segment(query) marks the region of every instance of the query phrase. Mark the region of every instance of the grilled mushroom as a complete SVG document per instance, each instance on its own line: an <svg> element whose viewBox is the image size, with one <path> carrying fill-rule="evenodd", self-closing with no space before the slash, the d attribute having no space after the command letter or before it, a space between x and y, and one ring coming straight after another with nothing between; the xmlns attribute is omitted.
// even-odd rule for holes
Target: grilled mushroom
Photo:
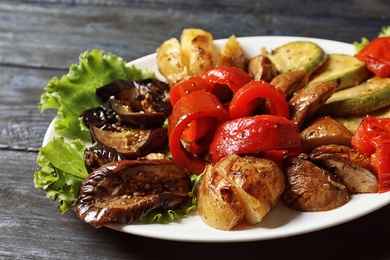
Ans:
<svg viewBox="0 0 390 260"><path fill-rule="evenodd" d="M310 158L332 173L338 176L344 183L350 193L376 193L378 190L378 185L376 176L372 172L371 166L368 158L367 158L354 149L343 145L323 145L315 148L310 154Z"/></svg>
<svg viewBox="0 0 390 260"><path fill-rule="evenodd" d="M290 119L297 124L298 128L302 130L307 119L311 118L322 106L336 90L338 84L334 82L325 82L323 83L318 83L312 84L306 87L301 89L294 95L293 95L289 101L290 111Z"/></svg>
<svg viewBox="0 0 390 260"><path fill-rule="evenodd" d="M308 155L304 154L301 154L288 160L288 165L285 171L287 181L285 190L282 196L282 200L286 206L295 210L307 212L327 211L340 207L348 202L350 198L349 192L343 183L335 176L329 172L317 166L309 160Z"/></svg>

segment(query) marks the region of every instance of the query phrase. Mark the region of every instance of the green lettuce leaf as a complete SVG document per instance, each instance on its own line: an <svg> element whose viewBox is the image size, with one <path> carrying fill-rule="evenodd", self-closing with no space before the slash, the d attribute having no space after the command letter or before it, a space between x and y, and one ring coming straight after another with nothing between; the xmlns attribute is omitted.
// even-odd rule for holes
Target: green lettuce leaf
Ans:
<svg viewBox="0 0 390 260"><path fill-rule="evenodd" d="M88 175L84 162L84 152L86 148L83 142L79 138L70 142L65 142L63 137L54 137L46 146L40 148L36 162L41 168L34 173L34 184L35 188L42 188L46 193L47 197L60 203L59 207L61 212L64 213L75 205L75 202L79 192L79 188Z"/></svg>
<svg viewBox="0 0 390 260"><path fill-rule="evenodd" d="M38 106L42 112L47 109L58 109L58 119L54 124L54 128L57 133L63 136L69 136L86 140L89 136L88 129L83 126L80 121L80 114L86 110L100 105L100 101L95 93L96 89L115 80L121 79L128 80L135 80L155 77L154 71L146 69L138 69L134 66L126 66L126 62L121 58L111 53L104 54L102 50L94 50L81 53L79 59L79 63L71 65L68 74L63 76L59 79L54 76L45 87Z"/></svg>
<svg viewBox="0 0 390 260"><path fill-rule="evenodd" d="M390 26L384 26L386 27L382 27L382 29L378 36L379 37L385 37L390 36Z"/></svg>

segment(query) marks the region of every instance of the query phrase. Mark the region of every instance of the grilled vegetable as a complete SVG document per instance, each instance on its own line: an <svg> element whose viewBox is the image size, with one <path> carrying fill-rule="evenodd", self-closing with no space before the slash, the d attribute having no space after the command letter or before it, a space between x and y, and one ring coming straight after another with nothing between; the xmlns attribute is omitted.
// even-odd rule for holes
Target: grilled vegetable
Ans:
<svg viewBox="0 0 390 260"><path fill-rule="evenodd" d="M359 60L353 56L342 54L329 54L327 59L323 65L317 70L312 74L310 79L309 84L320 82L328 82L330 81L338 83L338 90L348 88L356 85L369 78L371 74L367 68L366 69L365 63Z"/></svg>
<svg viewBox="0 0 390 260"><path fill-rule="evenodd" d="M228 40L218 55L217 60L216 67L227 66L233 66L238 67L244 70L246 69L246 65L247 61L244 52L239 43L234 35L232 35Z"/></svg>
<svg viewBox="0 0 390 260"><path fill-rule="evenodd" d="M184 29L182 33L180 41L181 43L183 54L183 59L184 63L188 69L188 75L199 75L212 68L213 68L213 39L212 34L203 30L199 29L191 29Z"/></svg>
<svg viewBox="0 0 390 260"><path fill-rule="evenodd" d="M240 157L237 155L229 155L215 165L207 167L203 178L198 190L197 202L198 212L204 222L212 227L223 230L230 230L243 221L250 225L260 222L277 203L285 186L283 173L276 163L267 159L248 156L246 157Z"/></svg>
<svg viewBox="0 0 390 260"><path fill-rule="evenodd" d="M286 206L299 211L309 212L328 211L342 206L350 200L350 195L345 185L332 174L311 162L307 154L301 154L301 155L294 157L289 160L285 172L287 181L286 184L286 188L282 196L282 200Z"/></svg>
<svg viewBox="0 0 390 260"><path fill-rule="evenodd" d="M350 193L354 194L359 193L376 193L378 190L378 186L377 179L371 171L372 171L368 158L359 153L358 151L349 147L341 145L325 145L316 147L310 154L310 159L319 164L323 167L340 178Z"/></svg>
<svg viewBox="0 0 390 260"><path fill-rule="evenodd" d="M107 224L118 223L124 224L138 219L144 216L153 209L172 209L176 208L184 202L188 198L188 194L191 190L191 180L188 171L179 165L170 160L124 160L110 163L103 166L91 173L81 186L78 198L76 204L76 213L79 218L97 228Z"/></svg>
<svg viewBox="0 0 390 260"><path fill-rule="evenodd" d="M276 67L266 55L261 54L256 56L249 59L248 63L248 67L247 69L250 76L255 80L260 80L260 79L268 82L272 80L278 73Z"/></svg>
<svg viewBox="0 0 390 260"><path fill-rule="evenodd" d="M161 46L157 50L157 66L160 73L166 78L166 82L170 85L172 85L184 79L188 74L188 69L184 60L182 48L180 42L176 38L172 38L163 42Z"/></svg>
<svg viewBox="0 0 390 260"><path fill-rule="evenodd" d="M91 134L94 140L100 144L106 146L116 149L119 153L128 158L133 158L146 155L151 152L162 152L167 150L168 143L167 130L166 128L140 129L130 129L130 130L123 128L117 131L106 131L94 126L90 126Z"/></svg>
<svg viewBox="0 0 390 260"><path fill-rule="evenodd" d="M295 70L307 70L311 73L318 69L326 60L327 56L323 49L315 43L308 41L293 41L280 46L274 49L270 55L267 55L276 67L279 73L284 73L289 72Z"/></svg>
<svg viewBox="0 0 390 260"><path fill-rule="evenodd" d="M342 145L351 146L351 142L352 134L342 125L335 120L330 117L321 117L308 124L310 125L301 131L301 137L302 151L306 153L312 151L315 147L323 145L332 144L338 144Z"/></svg>
<svg viewBox="0 0 390 260"><path fill-rule="evenodd" d="M390 57L389 53L390 43L390 37L385 35L381 36L381 37L376 38L361 50L360 50L356 56L359 59L365 62L368 69L373 72L376 76L381 77L390 77Z"/></svg>
<svg viewBox="0 0 390 260"><path fill-rule="evenodd" d="M379 109L390 105L390 78L385 78L373 77L354 87L338 91L332 95L318 112L321 115L326 115L338 117L342 117L360 115L368 114Z"/></svg>
<svg viewBox="0 0 390 260"><path fill-rule="evenodd" d="M301 89L289 100L290 112L290 119L297 124L298 128L301 129L303 128L306 121L313 116L332 95L335 91L337 87L337 83L333 82L326 82L320 83L313 84Z"/></svg>
<svg viewBox="0 0 390 260"><path fill-rule="evenodd" d="M352 133L354 133L366 115L361 115L359 116L339 117L335 117L333 118L344 126ZM390 118L390 106L388 106L369 113L367 114L371 116L378 118Z"/></svg>
<svg viewBox="0 0 390 260"><path fill-rule="evenodd" d="M273 115L256 115L258 116L243 117L227 121L219 125L215 133L213 141L210 145L210 157L212 162L215 163L219 161L223 158L231 154L247 155L250 154L258 154L270 151L279 151L294 156L300 152L301 141L299 132L295 124L286 118Z"/></svg>
<svg viewBox="0 0 390 260"><path fill-rule="evenodd" d="M370 158L371 160L371 164L375 172L378 179L378 190L380 193L390 191L390 118L375 118L367 115L355 132L352 138L352 143L353 147Z"/></svg>
<svg viewBox="0 0 390 260"><path fill-rule="evenodd" d="M294 70L296 71L287 72L276 76L272 79L271 84L275 86L276 88L280 89L286 94L286 98L289 99L297 92L301 89L305 87L306 87L307 84L309 79L309 71L305 70Z"/></svg>

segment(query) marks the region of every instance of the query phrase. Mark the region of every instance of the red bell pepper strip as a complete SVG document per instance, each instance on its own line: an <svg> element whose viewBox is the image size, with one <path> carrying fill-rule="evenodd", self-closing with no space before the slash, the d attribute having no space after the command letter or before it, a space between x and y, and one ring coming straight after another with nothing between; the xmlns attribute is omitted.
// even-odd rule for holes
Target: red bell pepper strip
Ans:
<svg viewBox="0 0 390 260"><path fill-rule="evenodd" d="M390 77L390 37L380 37L373 40L367 45L358 53L355 55L358 59L366 63L367 69L374 73L377 77Z"/></svg>
<svg viewBox="0 0 390 260"><path fill-rule="evenodd" d="M229 116L227 111L222 106L218 98L209 92L199 91L195 91L183 96L175 105L169 119L168 130L169 146L172 158L176 162L189 170L191 173L198 174L202 173L206 165L206 161L187 151L182 143L182 133L191 122L203 118L215 118L215 120L222 122L228 120ZM208 134L212 136L214 133L215 129L210 129Z"/></svg>
<svg viewBox="0 0 390 260"><path fill-rule="evenodd" d="M300 132L295 124L290 120L286 118L272 115L258 115L256 116L246 117L230 120L218 126L211 144L210 145L210 157L212 162L216 163L227 155L232 154L244 155L247 154L256 154L273 150L286 150L289 155L296 155L300 152L301 142Z"/></svg>
<svg viewBox="0 0 390 260"><path fill-rule="evenodd" d="M211 87L211 92L216 84L224 85L228 86L233 93L237 92L237 90L247 83L253 80L248 73L241 69L237 67L229 66L225 66L221 67L218 67L211 69L203 74L202 76L205 80Z"/></svg>
<svg viewBox="0 0 390 260"><path fill-rule="evenodd" d="M258 103L258 98L264 98L269 100L271 105L270 114L279 116L289 118L289 106L285 94L269 83L262 80L257 81L252 81L248 83L242 87L234 94L229 106L229 110L230 118L233 119L242 117L247 116L251 116L256 107Z"/></svg>
<svg viewBox="0 0 390 260"><path fill-rule="evenodd" d="M374 170L378 180L378 192L382 193L383 192L390 191L390 118L375 118L370 116L366 116L357 129L354 134L351 141L353 147L363 154L369 157L371 161L371 165Z"/></svg>
<svg viewBox="0 0 390 260"><path fill-rule="evenodd" d="M174 106L179 99L185 95L186 95L192 92L201 90L209 92L210 91L210 87L204 79L200 76L194 76L187 79L181 81L171 87L170 92L170 101L172 106Z"/></svg>

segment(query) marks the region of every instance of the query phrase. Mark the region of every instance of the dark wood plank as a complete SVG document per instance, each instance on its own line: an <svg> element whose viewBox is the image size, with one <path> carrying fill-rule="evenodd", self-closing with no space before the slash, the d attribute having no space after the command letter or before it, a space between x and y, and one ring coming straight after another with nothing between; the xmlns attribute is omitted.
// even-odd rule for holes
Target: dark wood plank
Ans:
<svg viewBox="0 0 390 260"><path fill-rule="evenodd" d="M0 101L0 149L31 150L37 150L41 145L44 134L51 120L55 117L56 111L52 110L48 110L43 113L41 113L38 107L38 103L41 95L44 91L45 86L53 76L60 76L68 71L61 71L19 67L5 66L0 66Z"/></svg>
<svg viewBox="0 0 390 260"><path fill-rule="evenodd" d="M275 1L263 3L241 1L229 4L219 1L211 3L192 1L162 2L139 2L113 1L113 6L96 5L92 8L86 4L60 4L50 1L40 1L34 4L20 4L10 1L0 3L0 30L8 33L0 34L0 41L3 45L0 51L1 62L8 64L22 64L26 66L66 68L77 60L79 53L94 48L102 49L119 55L129 60L154 52L162 41L171 37L179 37L182 29L188 27L202 28L213 33L215 38L224 38L233 34L237 36L260 35L288 35L318 37L349 42L357 40L364 36L373 38L382 26L390 23L389 15L385 7L389 5L379 0L371 2L359 1L320 3L295 2L292 7L286 8L284 1ZM85 1L89 4L98 3L103 1ZM350 29L358 27L359 33ZM56 1L62 3L68 1Z"/></svg>

